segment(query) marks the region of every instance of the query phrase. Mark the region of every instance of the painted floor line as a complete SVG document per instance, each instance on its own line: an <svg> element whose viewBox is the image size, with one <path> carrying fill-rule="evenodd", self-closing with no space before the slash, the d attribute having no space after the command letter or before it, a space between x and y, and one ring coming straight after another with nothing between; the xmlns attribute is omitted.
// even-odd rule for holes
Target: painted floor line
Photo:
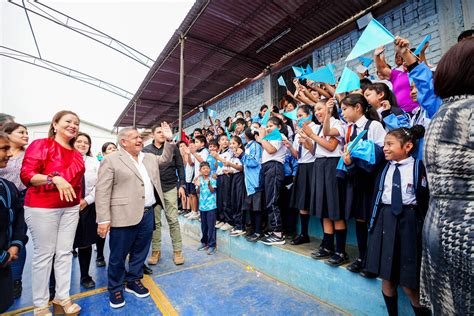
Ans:
<svg viewBox="0 0 474 316"><path fill-rule="evenodd" d="M162 273L160 274L154 274L157 272L154 272L153 277L158 277L165 276L176 273L193 269L198 268L204 267L206 266L218 264L226 261L230 259L230 257L226 257L228 258L220 259L200 264L193 265L179 269Z"/></svg>
<svg viewBox="0 0 474 316"><path fill-rule="evenodd" d="M151 277L146 274L143 279L143 282L150 292L150 294L157 307L159 308L163 315L168 316L175 316L180 315L175 309L163 291L159 288Z"/></svg>
<svg viewBox="0 0 474 316"><path fill-rule="evenodd" d="M108 289L106 287L95 289L89 291L78 293L71 296L71 299L74 300L102 293L107 291L107 290ZM35 306L28 306L30 307L26 307L2 314L3 316L17 315L24 314L33 311L34 307ZM49 302L49 306L53 305L51 304L53 303Z"/></svg>
<svg viewBox="0 0 474 316"><path fill-rule="evenodd" d="M335 309L347 315L351 315L351 314L344 310L328 302L322 300L316 296L313 295L307 292L305 292L295 287L276 278L254 267L250 267L252 268L259 273L268 279L283 284L288 287L292 289L305 295L309 296L322 304L330 306ZM249 267L249 265L243 261L240 260L229 256L230 260L242 265Z"/></svg>

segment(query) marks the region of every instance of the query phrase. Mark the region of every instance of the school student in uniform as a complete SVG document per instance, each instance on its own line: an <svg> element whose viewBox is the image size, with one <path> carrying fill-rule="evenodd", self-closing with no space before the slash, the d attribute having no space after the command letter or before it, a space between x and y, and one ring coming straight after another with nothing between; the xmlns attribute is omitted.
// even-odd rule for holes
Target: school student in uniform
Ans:
<svg viewBox="0 0 474 316"><path fill-rule="evenodd" d="M279 200L281 188L283 184L284 176L283 164L285 160L287 149L283 144L281 140L263 140L264 137L276 129L280 132L283 127L283 122L277 117L270 117L267 123L266 127L260 127L259 134L256 139L263 147L261 176L264 193L264 209L268 216L268 220L271 232L259 241L267 245L283 245L285 241L282 231L281 212L279 205Z"/></svg>
<svg viewBox="0 0 474 316"><path fill-rule="evenodd" d="M215 226L216 220L216 181L210 174L210 168L209 163L204 161L200 165L200 176L195 179L196 190L199 197L199 208L201 215L201 232L202 230L201 246L196 250L201 251L207 251L208 256L216 253L216 230Z"/></svg>
<svg viewBox="0 0 474 316"><path fill-rule="evenodd" d="M329 259L325 262L334 266L342 265L348 261L348 257L345 251L347 231L346 224L347 214L344 213L344 201L345 185L344 181L336 176L336 168L340 158L343 147L343 137L331 136L327 137L323 135L323 129L324 125L328 125L330 130L335 129L341 136L344 132L338 113L337 109L334 105L334 99L319 100L315 105L315 114L321 125L317 128L317 132L308 126L304 126L303 129L312 140L316 143L315 156L316 158L313 167L313 176L311 186L311 214L322 219L324 237L321 246L310 255L315 259ZM336 237L336 248L334 248L334 237Z"/></svg>
<svg viewBox="0 0 474 316"><path fill-rule="evenodd" d="M384 126L387 131L393 129L401 127L409 127L410 123L409 115L399 108L396 98L394 94L385 83L378 82L369 85L364 91L364 95L370 105L375 108L383 126Z"/></svg>
<svg viewBox="0 0 474 316"><path fill-rule="evenodd" d="M260 177L262 153L262 146L254 139L257 131L250 128L245 130L245 135L247 142L244 153L241 158L241 161L244 168L244 179L245 183L244 198L242 207L244 215L249 211L252 228L252 234L247 235L246 240L250 242L256 242L263 236L262 231L262 190L260 181Z"/></svg>
<svg viewBox="0 0 474 316"><path fill-rule="evenodd" d="M217 179L217 215L216 228L226 231L232 229L231 204L231 186L232 174L228 172L229 168L224 165L225 162L230 161L232 155L231 150L229 147L229 140L228 136L224 134L219 136L218 140L219 146L219 152L211 152L211 154L217 161L218 166L216 171Z"/></svg>
<svg viewBox="0 0 474 316"><path fill-rule="evenodd" d="M215 175L217 171L218 163L217 161L212 154L213 153L217 153L218 151L219 146L217 141L213 139L208 142L209 157L208 155L207 160L208 164L209 163L211 171L210 174L211 176L216 177L216 175Z"/></svg>
<svg viewBox="0 0 474 316"><path fill-rule="evenodd" d="M371 166L361 164L357 159L352 160L349 153L346 151L343 156L345 165L349 171L346 180L346 189L344 213L356 219L356 232L359 254L358 258L347 267L348 270L355 273L360 273L365 277L374 277L374 275L363 270L363 261L366 255L367 243L367 223L371 215L371 205L373 197L373 190L375 179L374 169L378 167L380 161ZM370 107L364 96L360 94L348 94L341 102L342 113L344 120L349 124L345 126L343 135L338 129L330 127L326 120L323 126L323 134L326 136L345 137L346 144L355 139L359 133L365 130L367 131L361 139L373 141L376 146L376 151L380 151L383 146L386 133L374 108Z"/></svg>
<svg viewBox="0 0 474 316"><path fill-rule="evenodd" d="M232 152L232 155L230 160L224 163L232 173L231 188L231 204L234 227L231 231L230 236L235 237L240 236L245 234L245 214L243 209L243 205L245 185L243 169L242 163L240 159L243 153L244 147L240 136L232 136L230 142L230 148Z"/></svg>
<svg viewBox="0 0 474 316"><path fill-rule="evenodd" d="M292 144L288 141L284 141L285 146L288 148L292 156L298 160L298 166L293 187L290 204L293 207L299 210L301 226L301 233L294 238L291 242L292 245L298 245L310 242L308 230L310 217L309 213L311 197L312 193L311 188L311 183L313 179L313 168L315 148L314 143L303 130L303 123L307 125L309 129L315 133L317 128L316 124L312 120L312 110L310 106L306 105L302 105L297 109L298 127L294 140Z"/></svg>
<svg viewBox="0 0 474 316"><path fill-rule="evenodd" d="M190 156L190 149L185 141L179 141L179 149L183 160L185 177L185 189L186 195L184 200L182 196L182 205L183 211L180 215L186 215L191 213L191 202L190 197L193 192L195 192L195 185L193 184L194 174L194 166L191 165Z"/></svg>
<svg viewBox="0 0 474 316"><path fill-rule="evenodd" d="M280 191L279 204L281 213L282 231L285 236L291 236L292 239L296 237L297 229L297 222L299 210L291 205L291 200L293 193L295 178L297 174L298 166L298 159L293 156L288 148L286 149L285 160L283 164L284 176L283 184ZM291 148L292 141L286 138L283 143L287 142ZM282 134L286 136L287 131L282 130Z"/></svg>
<svg viewBox="0 0 474 316"><path fill-rule="evenodd" d="M411 302L415 315L431 315L429 309L422 307L419 301L419 292L422 245L422 231L424 219L428 209L429 197L426 170L421 160L414 159L411 155L415 148L418 140L424 136L424 129L420 124L410 128L401 128L393 130L387 133L383 149L387 163L378 176L376 182L376 195L369 227L369 240L366 264L367 271L379 275L382 279L382 292L389 316L398 315L397 287L401 286Z"/></svg>
<svg viewBox="0 0 474 316"><path fill-rule="evenodd" d="M194 167L194 180L199 176L200 169L200 165L202 162L206 162L209 155L209 151L206 147L207 143L206 136L200 135L195 136L195 141L194 145L190 143L190 155L189 160L190 158L191 163ZM199 219L200 214L198 211L198 203L197 196L195 190L191 191L191 202L192 212L189 213L192 214L186 217L189 219Z"/></svg>

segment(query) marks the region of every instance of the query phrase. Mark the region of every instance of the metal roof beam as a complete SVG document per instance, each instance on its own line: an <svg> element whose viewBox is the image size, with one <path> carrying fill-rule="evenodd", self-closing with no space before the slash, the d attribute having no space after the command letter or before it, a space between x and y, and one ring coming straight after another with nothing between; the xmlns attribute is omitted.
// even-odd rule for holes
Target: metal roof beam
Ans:
<svg viewBox="0 0 474 316"><path fill-rule="evenodd" d="M43 4L37 1L32 2L27 0L28 5L25 5L25 1L13 0L8 0L8 2L25 10L25 12L30 12L45 19L78 33L116 51L137 62L149 68L153 65L154 60L139 51L107 34L96 29L91 26L61 12Z"/></svg>
<svg viewBox="0 0 474 316"><path fill-rule="evenodd" d="M71 68L30 55L26 53L3 46L0 46L0 55L9 58L49 70L60 74L83 82L92 85L129 100L132 98L133 94L112 84L97 78L78 71Z"/></svg>

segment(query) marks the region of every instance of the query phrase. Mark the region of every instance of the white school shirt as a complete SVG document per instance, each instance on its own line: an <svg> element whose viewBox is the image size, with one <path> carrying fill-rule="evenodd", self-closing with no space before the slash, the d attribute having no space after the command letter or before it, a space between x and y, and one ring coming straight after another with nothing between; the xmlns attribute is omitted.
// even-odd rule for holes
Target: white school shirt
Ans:
<svg viewBox="0 0 474 316"><path fill-rule="evenodd" d="M343 149L344 139L345 138L341 136L339 137L334 137L337 139L338 143L336 149L332 152L326 149L319 145L316 145L316 148L315 155L317 158L324 157L339 157L341 156L341 152ZM330 119L330 129L334 128L338 130L339 134L344 134L344 129L343 125L341 121L332 117ZM324 137L323 131L321 128L321 131L319 125L317 130L321 132L317 135L320 137ZM325 136L326 140L328 141L332 138L329 136Z"/></svg>
<svg viewBox="0 0 474 316"><path fill-rule="evenodd" d="M223 152L218 154L220 158L224 159L226 161L231 161L232 155L233 155L231 150L232 149L228 148ZM218 161L218 166L216 172L217 176L222 175L224 174L224 170L230 170L230 167L224 166L222 162Z"/></svg>
<svg viewBox="0 0 474 316"><path fill-rule="evenodd" d="M138 155L138 163L127 151L123 150L127 155L133 163L139 172L142 179L144 183L145 195L145 201L144 206L146 207L150 207L156 203L156 200L154 194L154 187L152 182L149 176L145 166L143 163L143 160L145 155L142 151Z"/></svg>
<svg viewBox="0 0 474 316"><path fill-rule="evenodd" d="M186 163L185 168L185 180L187 183L191 183L193 181L194 177L194 166L193 166L188 163Z"/></svg>
<svg viewBox="0 0 474 316"><path fill-rule="evenodd" d="M194 162L194 179L198 178L200 175L200 163L195 157L192 153L191 155L191 157L193 164ZM207 161L208 155L209 157L209 152L206 148L202 148L201 150L196 153L204 160L202 161Z"/></svg>
<svg viewBox="0 0 474 316"><path fill-rule="evenodd" d="M397 168L400 170L401 179L401 183L402 199L403 205L415 205L417 204L415 192L414 174L413 171L415 160L413 157L410 157L405 159L398 162L394 161L390 161L390 165L387 171L385 178L384 187L382 197L382 203L384 204L391 205L392 184L393 180L393 174L395 170L395 164L397 163L401 165Z"/></svg>
<svg viewBox="0 0 474 316"><path fill-rule="evenodd" d="M263 164L269 161L276 161L281 163L284 164L287 151L287 148L284 146L282 141L275 140L271 140L269 141L268 141L271 145L277 149L277 151L273 154L268 153L265 149L263 149L262 156L262 164ZM283 134L282 137L283 139L287 139L286 138Z"/></svg>
<svg viewBox="0 0 474 316"><path fill-rule="evenodd" d="M97 181L98 171L100 164L96 158L88 156L83 156L85 164L85 172L84 176L85 182L84 186L85 186L84 200L90 205L95 202L95 186Z"/></svg>
<svg viewBox="0 0 474 316"><path fill-rule="evenodd" d="M299 143L299 139L302 137L297 133L296 132L295 137L293 143L293 147L298 153L299 147L301 144L302 146L302 152L301 157L298 157L298 163L310 163L315 161L315 149L314 147L317 146L313 140L311 140L312 144L313 144L313 150L311 151L307 150L304 145ZM313 122L311 122L308 126L311 128L314 133L317 133L320 127Z"/></svg>
<svg viewBox="0 0 474 316"><path fill-rule="evenodd" d="M230 162L237 165L242 165L241 160L232 153L232 155L230 159ZM243 172L241 171L231 167L228 167L231 172L231 173L235 174L236 173Z"/></svg>
<svg viewBox="0 0 474 316"><path fill-rule="evenodd" d="M376 121L372 121L372 122L367 132L367 139L372 141L379 146L383 147L384 143L384 139L387 132L385 130L380 122ZM368 120L365 116L363 116L353 124L351 124L344 126L344 134L341 136L346 137L349 126L353 125L357 125L357 136L363 131Z"/></svg>

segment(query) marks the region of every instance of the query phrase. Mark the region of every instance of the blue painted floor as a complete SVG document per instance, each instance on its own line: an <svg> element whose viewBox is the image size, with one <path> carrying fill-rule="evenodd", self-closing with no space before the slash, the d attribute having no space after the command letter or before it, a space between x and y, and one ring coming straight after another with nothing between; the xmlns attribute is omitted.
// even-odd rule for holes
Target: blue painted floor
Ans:
<svg viewBox="0 0 474 316"><path fill-rule="evenodd" d="M345 315L342 311L319 301L313 297L290 287L220 253L210 256L205 253L196 251L198 243L183 235L183 251L186 263L176 267L172 261L172 250L167 227L163 227L162 257L157 266L151 266L154 271L152 279L164 295L173 308L181 315L335 315ZM106 268L95 268L95 253L94 251L90 274L96 282L99 293L82 288L79 283L80 276L77 257L73 259L71 295L78 295L82 297L75 300L82 308L81 315L100 315L109 314L132 315L162 315L160 308L152 298L139 299L125 292L126 307L116 310L111 309L108 304L108 293L102 291L106 286L107 281ZM24 309L32 306L31 283L31 263L32 245L29 243L27 260L23 281L24 286L22 297L12 306L8 312L21 310L27 314L33 314Z"/></svg>

